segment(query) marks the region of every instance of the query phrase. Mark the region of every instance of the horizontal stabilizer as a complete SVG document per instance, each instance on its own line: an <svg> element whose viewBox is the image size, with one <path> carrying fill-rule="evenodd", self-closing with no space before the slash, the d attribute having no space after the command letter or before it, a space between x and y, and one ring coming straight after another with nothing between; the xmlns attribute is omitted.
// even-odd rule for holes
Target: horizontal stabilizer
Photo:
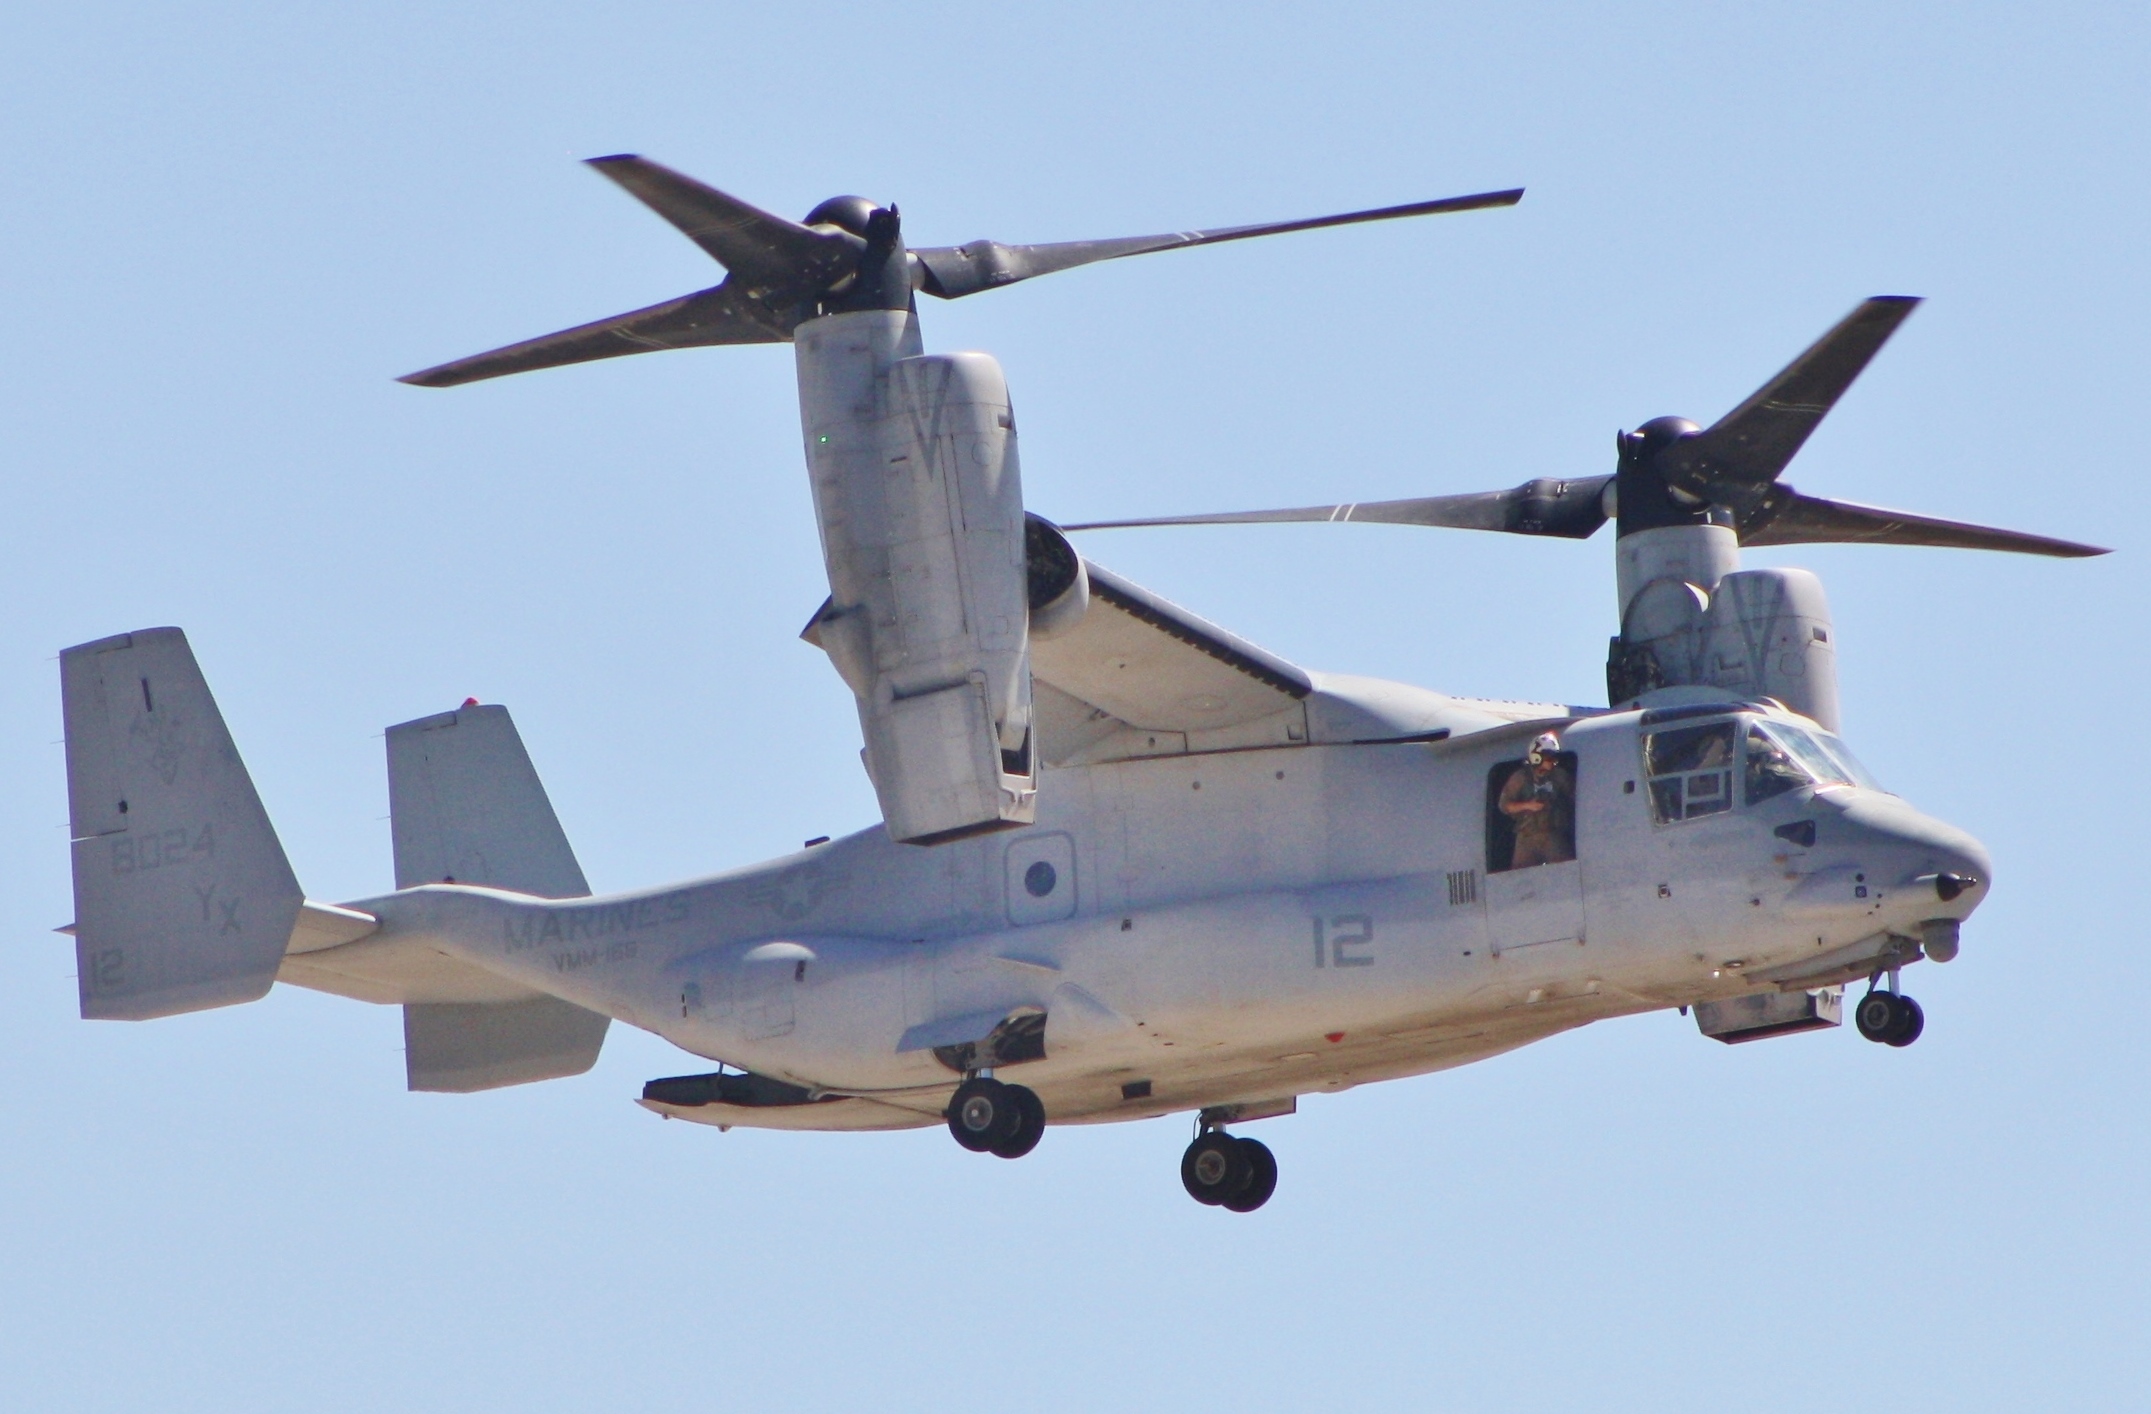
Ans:
<svg viewBox="0 0 2151 1414"><path fill-rule="evenodd" d="M369 936L378 928L378 919L373 915L361 911L309 900L304 902L286 949L286 956L299 956L344 945Z"/></svg>
<svg viewBox="0 0 2151 1414"><path fill-rule="evenodd" d="M86 1019L143 1019L252 1001L269 991L300 916L303 894L181 630L160 627L68 648L61 656L81 1012Z"/></svg>

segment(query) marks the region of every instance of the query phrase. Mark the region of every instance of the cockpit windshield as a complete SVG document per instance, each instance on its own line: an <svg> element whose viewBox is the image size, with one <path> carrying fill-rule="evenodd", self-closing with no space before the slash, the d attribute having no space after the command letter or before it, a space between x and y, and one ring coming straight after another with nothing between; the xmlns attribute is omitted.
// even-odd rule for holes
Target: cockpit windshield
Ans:
<svg viewBox="0 0 2151 1414"><path fill-rule="evenodd" d="M1643 754L1654 818L1665 824L1726 812L1733 807L1735 772L1743 778L1745 803L1750 806L1802 787L1848 785L1882 789L1837 736L1777 720L1741 718L1664 728L1644 735Z"/></svg>
<svg viewBox="0 0 2151 1414"><path fill-rule="evenodd" d="M1751 721L1748 726L1747 747L1746 802L1751 805L1805 784L1828 785L1846 784L1881 790L1880 785L1841 741L1833 735L1778 721Z"/></svg>

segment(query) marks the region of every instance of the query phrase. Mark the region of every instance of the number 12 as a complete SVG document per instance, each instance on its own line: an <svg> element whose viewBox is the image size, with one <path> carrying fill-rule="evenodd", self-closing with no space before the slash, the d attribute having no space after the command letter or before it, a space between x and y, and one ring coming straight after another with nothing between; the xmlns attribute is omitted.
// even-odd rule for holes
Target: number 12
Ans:
<svg viewBox="0 0 2151 1414"><path fill-rule="evenodd" d="M1374 932L1371 916L1362 914L1336 916L1328 920L1327 927L1321 917L1312 918L1315 969L1372 966L1376 960L1370 956L1349 954L1346 949L1371 944Z"/></svg>

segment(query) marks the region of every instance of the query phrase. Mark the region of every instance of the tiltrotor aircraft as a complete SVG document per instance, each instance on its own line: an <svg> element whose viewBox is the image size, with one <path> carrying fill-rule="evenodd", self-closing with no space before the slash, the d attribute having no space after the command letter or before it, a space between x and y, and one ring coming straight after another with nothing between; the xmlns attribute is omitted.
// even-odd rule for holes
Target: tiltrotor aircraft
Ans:
<svg viewBox="0 0 2151 1414"><path fill-rule="evenodd" d="M1065 244L906 249L896 208L837 197L794 224L637 156L592 163L720 261L729 276L706 291L408 376L433 387L646 350L790 341L830 595L805 629L855 696L881 825L773 861L674 886L593 897L504 707L473 704L388 729L395 891L334 906L305 899L180 630L156 628L81 645L62 654L82 1015L148 1018L258 999L276 980L403 1008L410 1088L463 1092L585 1072L614 1019L655 1032L718 1068L649 1082L641 1103L669 1118L783 1129L878 1130L945 1124L964 1149L1018 1158L1056 1124L1196 1115L1180 1176L1198 1201L1247 1212L1275 1189L1273 1154L1232 1127L1293 1111L1298 1097L1465 1064L1604 1018L1677 1006L1726 1042L1837 1024L1844 983L1867 979L1854 1018L1867 1039L1907 1045L1924 1021L1897 981L1908 963L1950 960L1993 875L1982 845L1881 788L1840 740L1832 626L1820 582L1801 569L1739 569L1739 546L1848 541L2090 555L2091 547L1805 496L1778 476L1916 301L1872 298L1711 427L1661 417L1619 437L1614 472L1472 495L1136 522L1377 521L1583 539L1614 519L1620 630L1608 660L1609 708L1480 699L1298 667L1093 563L1023 504L1012 406L999 366L983 353L923 353L916 293L950 299L1098 260L1281 232L1515 203L1514 190L1290 223Z"/></svg>

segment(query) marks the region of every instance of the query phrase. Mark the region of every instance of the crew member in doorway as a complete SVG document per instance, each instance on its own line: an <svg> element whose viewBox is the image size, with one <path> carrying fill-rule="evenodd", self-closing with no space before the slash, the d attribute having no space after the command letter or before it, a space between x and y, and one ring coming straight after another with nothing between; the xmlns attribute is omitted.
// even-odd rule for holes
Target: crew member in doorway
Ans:
<svg viewBox="0 0 2151 1414"><path fill-rule="evenodd" d="M1559 760L1560 747L1556 735L1547 732L1534 739L1525 760L1513 771L1501 792L1498 805L1515 830L1511 869L1574 860L1574 776Z"/></svg>

